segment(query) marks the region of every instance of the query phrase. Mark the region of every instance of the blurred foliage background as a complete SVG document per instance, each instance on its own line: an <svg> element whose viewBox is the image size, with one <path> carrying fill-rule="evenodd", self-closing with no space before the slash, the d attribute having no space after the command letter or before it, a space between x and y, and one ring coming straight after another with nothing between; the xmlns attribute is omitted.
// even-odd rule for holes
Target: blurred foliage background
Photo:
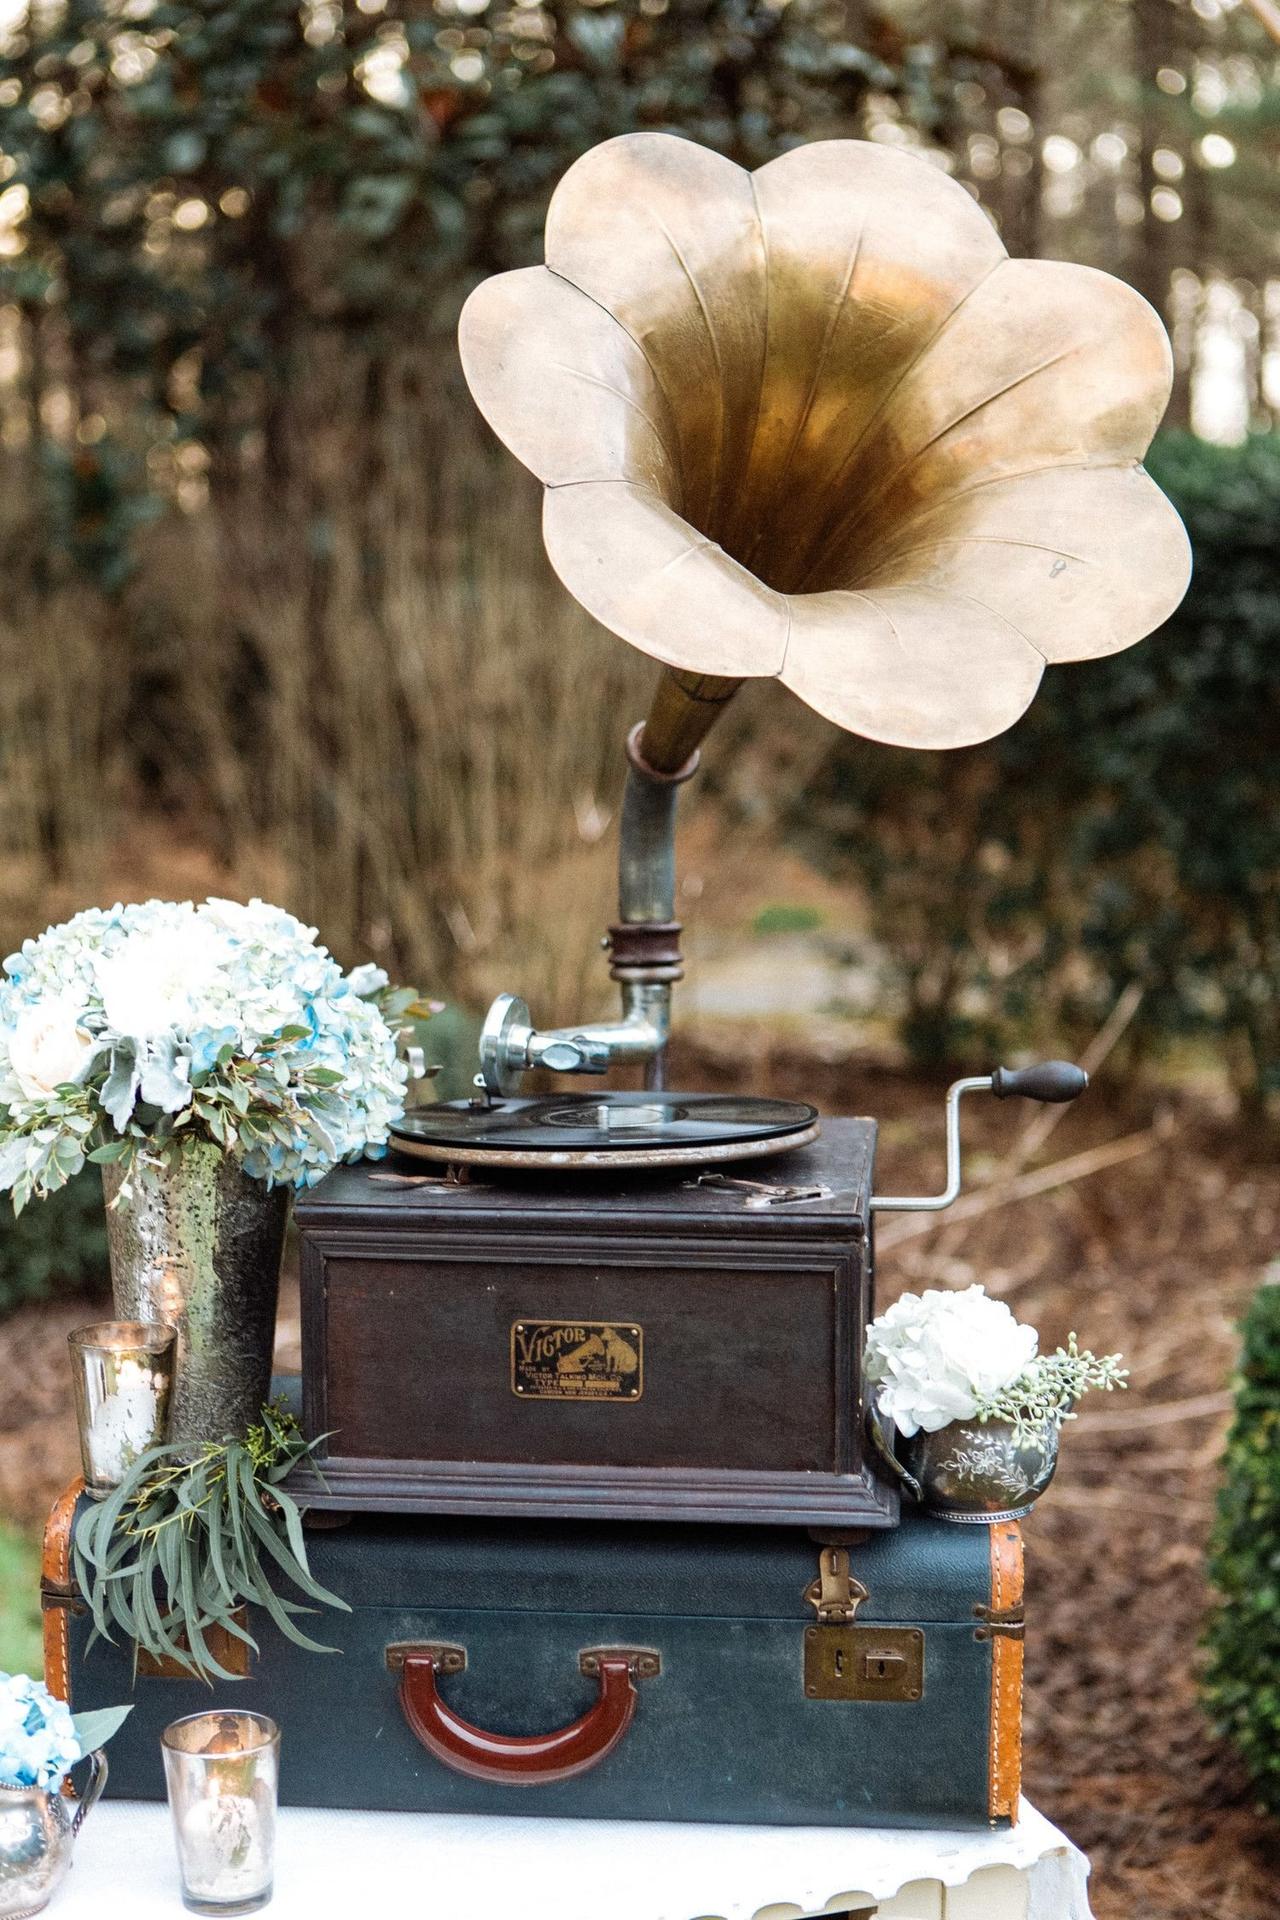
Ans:
<svg viewBox="0 0 1280 1920"><path fill-rule="evenodd" d="M1143 992L1127 1045L1166 1061L1211 1040L1245 1101L1264 1106L1280 1077L1280 821L1273 532L1280 496L1273 410L1280 395L1277 48L1251 7L1231 0L331 0L0 0L0 765L0 932L9 941L80 903L124 891L263 891L315 918L344 958L371 955L468 1007L517 984L547 1021L608 996L594 937L608 915L620 717L643 710L648 668L589 622L550 579L537 530L537 490L485 433L461 385L451 334L459 303L479 275L537 258L548 191L575 154L619 130L670 128L755 165L797 140L849 134L914 148L967 184L1017 253L1073 256L1125 275L1161 308L1176 344L1171 432L1152 462L1189 519L1199 562L1193 594L1160 639L1110 662L1053 670L1027 722L985 749L910 757L839 738L771 686L739 702L691 810L705 873L747 837L798 851L852 900L852 950L877 979L877 1031L928 1063L1092 1030L1127 986Z"/></svg>

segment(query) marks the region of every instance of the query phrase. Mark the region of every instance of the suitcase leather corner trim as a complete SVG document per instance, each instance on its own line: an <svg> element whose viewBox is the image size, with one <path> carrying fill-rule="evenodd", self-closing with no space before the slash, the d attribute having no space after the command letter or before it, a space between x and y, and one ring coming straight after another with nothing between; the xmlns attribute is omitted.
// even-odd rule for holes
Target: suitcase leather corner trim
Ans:
<svg viewBox="0 0 1280 1920"><path fill-rule="evenodd" d="M70 1610L75 1603L75 1591L71 1576L71 1535L79 1499L84 1490L84 1479L76 1478L60 1495L50 1512L43 1538L41 1589L44 1671L45 1684L58 1699L70 1703Z"/></svg>
<svg viewBox="0 0 1280 1920"><path fill-rule="evenodd" d="M338 1656L297 1650L254 1608L249 1626L260 1646L247 1680L208 1687L188 1677L133 1676L129 1645L91 1640L92 1624L70 1581L71 1489L50 1522L45 1574L50 1681L78 1711L132 1699L135 1710L114 1740L109 1796L161 1800L164 1790L158 1735L173 1717L213 1705L253 1705L283 1725L282 1804L415 1811L790 1825L974 1828L1016 1819L1021 1678L1021 1551L1016 1525L962 1528L918 1517L826 1545L793 1528L515 1522L363 1516L311 1536L315 1576L354 1603L332 1626ZM626 1734L584 1771L517 1794L508 1780L468 1777L428 1753L404 1719L391 1652L429 1646L441 1651L441 1693L453 1715L506 1744L587 1715L600 1694L600 1660L629 1653L660 1661L660 1672L633 1678L636 1699ZM805 1655L818 1639L830 1659L817 1694L807 1692ZM923 1656L919 1693L909 1657L917 1646Z"/></svg>
<svg viewBox="0 0 1280 1920"><path fill-rule="evenodd" d="M991 1568L991 1604L985 1624L977 1630L992 1641L992 1674L989 1775L991 1789L990 1814L993 1821L1006 1820L1016 1825L1021 1791L1024 1657L1024 1551L1021 1529L1017 1522L1000 1522L990 1528Z"/></svg>

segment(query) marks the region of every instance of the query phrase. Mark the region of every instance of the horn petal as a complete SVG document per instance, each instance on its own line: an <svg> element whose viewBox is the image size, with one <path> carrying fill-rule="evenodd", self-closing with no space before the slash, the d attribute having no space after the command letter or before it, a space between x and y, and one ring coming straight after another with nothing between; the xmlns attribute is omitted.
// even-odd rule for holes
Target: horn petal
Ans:
<svg viewBox="0 0 1280 1920"><path fill-rule="evenodd" d="M757 419L736 536L728 536L748 560L770 547L802 553L811 538L814 500L836 480L848 452L877 412L883 399L964 299L1007 257L993 226L969 194L940 170L893 149L855 141L825 141L790 150L752 176L768 264L767 339ZM790 485L802 473L803 489Z"/></svg>
<svg viewBox="0 0 1280 1920"><path fill-rule="evenodd" d="M473 290L459 320L459 349L468 383L486 419L517 458L548 486L604 479L625 479L650 487L679 504L678 439L668 402L642 351L610 315L567 282L539 267L496 275Z"/></svg>
<svg viewBox="0 0 1280 1920"><path fill-rule="evenodd" d="M618 482L549 488L544 498L543 537L553 569L572 595L603 625L665 664L732 679L780 672L786 655L789 624L788 603L649 491Z"/></svg>
<svg viewBox="0 0 1280 1920"><path fill-rule="evenodd" d="M1139 461L1165 412L1172 375L1171 353L1162 325L1146 301L1123 283L1098 271L1061 262L1006 259L954 310L898 385L887 393L874 423L850 444L831 490L836 504L801 585L854 584L887 529L892 533L914 510L976 481L1048 466Z"/></svg>
<svg viewBox="0 0 1280 1920"><path fill-rule="evenodd" d="M722 156L671 134L641 133L613 138L590 150L570 167L552 195L546 222L546 266L613 314L643 351L672 405L678 426L685 513L695 526L714 531L724 496L738 488L747 461L764 351L767 264L750 175Z"/></svg>
<svg viewBox="0 0 1280 1920"><path fill-rule="evenodd" d="M1142 468L1048 467L1038 472L999 478L945 497L903 524L893 545L861 579L869 592L917 581L944 595L987 605L995 616L1015 626L1049 662L1079 661L1124 650L1160 623L1184 592L1192 568L1189 543L1179 515ZM1134 568L1133 551L1143 553L1144 565ZM1116 528L1125 528L1126 541L1117 541Z"/></svg>
<svg viewBox="0 0 1280 1920"><path fill-rule="evenodd" d="M956 748L980 743L1011 726L1030 705L1043 674L1045 659L1014 627L989 609L923 586L901 585L870 592L826 592L792 597L792 632L781 679L799 698L848 731L888 744L917 748Z"/></svg>
<svg viewBox="0 0 1280 1920"><path fill-rule="evenodd" d="M656 132L611 139L576 162L557 187L547 216L546 267L503 276L472 294L459 331L465 370L480 407L505 441L548 485L543 529L552 564L569 590L604 624L664 663L723 678L775 675L824 714L874 738L918 746L973 744L1012 723L1032 698L1045 661L1089 658L1131 645L1171 613L1188 583L1188 547L1176 514L1139 466L1168 398L1172 359L1160 320L1135 292L1105 274L1059 262L1010 260L985 215L954 181L922 159L863 142L821 142L787 152L752 175L688 141Z"/></svg>

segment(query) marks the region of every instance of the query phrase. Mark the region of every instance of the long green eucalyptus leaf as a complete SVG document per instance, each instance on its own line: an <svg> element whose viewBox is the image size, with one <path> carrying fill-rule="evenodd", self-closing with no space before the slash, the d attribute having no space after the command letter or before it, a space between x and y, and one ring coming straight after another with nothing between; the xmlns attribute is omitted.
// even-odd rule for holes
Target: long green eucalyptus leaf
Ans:
<svg viewBox="0 0 1280 1920"><path fill-rule="evenodd" d="M349 1603L316 1581L309 1566L301 1515L296 1502L277 1487L273 1495L282 1513L288 1541L303 1577L293 1576L303 1590L322 1603L346 1612L351 1612Z"/></svg>
<svg viewBox="0 0 1280 1920"><path fill-rule="evenodd" d="M304 1559L300 1562L281 1538L277 1530L256 1503L247 1511L250 1524L264 1545L286 1574L300 1590L319 1602L346 1611L350 1611L348 1604L319 1584L310 1573Z"/></svg>
<svg viewBox="0 0 1280 1920"><path fill-rule="evenodd" d="M312 1639L295 1626L289 1613L269 1585L264 1583L261 1590L261 1602L281 1632L294 1643L305 1650L321 1653L336 1653L338 1649L326 1646Z"/></svg>
<svg viewBox="0 0 1280 1920"><path fill-rule="evenodd" d="M230 1455L228 1455L225 1481L228 1512L237 1565L244 1568L249 1562L249 1547L245 1532L241 1510L238 1476L233 1470Z"/></svg>
<svg viewBox="0 0 1280 1920"><path fill-rule="evenodd" d="M271 1577L282 1575L308 1599L347 1611L346 1601L322 1588L310 1571L299 1509L279 1484L311 1449L284 1408L268 1407L246 1439L206 1446L193 1461L176 1442L151 1450L136 1462L112 1496L81 1514L73 1535L73 1567L94 1621L94 1637L123 1633L139 1649L206 1680L236 1678L216 1656L208 1637L215 1627L257 1651L256 1639L235 1613L243 1604L259 1604L285 1636L309 1650L329 1652L294 1623L315 1608L276 1590Z"/></svg>
<svg viewBox="0 0 1280 1920"><path fill-rule="evenodd" d="M217 1586L228 1606L233 1609L236 1603L235 1590L227 1574L223 1550L223 1536L226 1519L227 1488L222 1483L212 1494L206 1520L210 1570Z"/></svg>
<svg viewBox="0 0 1280 1920"><path fill-rule="evenodd" d="M200 1622L200 1610L197 1604L190 1556L181 1553L178 1558L178 1579L181 1610L186 1632L186 1637L194 1662L203 1668L213 1668L222 1672L206 1641Z"/></svg>

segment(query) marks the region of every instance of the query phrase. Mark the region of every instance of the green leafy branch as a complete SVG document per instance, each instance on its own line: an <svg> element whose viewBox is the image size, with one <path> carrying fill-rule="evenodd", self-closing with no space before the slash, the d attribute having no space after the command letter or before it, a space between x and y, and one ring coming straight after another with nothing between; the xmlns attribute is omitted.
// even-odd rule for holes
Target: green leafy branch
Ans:
<svg viewBox="0 0 1280 1920"><path fill-rule="evenodd" d="M73 1535L74 1576L91 1612L95 1636L114 1640L113 1628L157 1660L169 1660L204 1681L234 1678L208 1645L210 1630L218 1629L257 1651L257 1643L236 1614L247 1604L259 1605L286 1638L313 1652L334 1652L306 1635L296 1621L321 1605L349 1611L348 1603L316 1582L309 1569L300 1511L281 1483L318 1443L306 1441L291 1414L274 1402L243 1438L205 1445L194 1460L181 1457L188 1449L173 1443L145 1451L109 1497L84 1509ZM281 1575L316 1606L279 1593L274 1583Z"/></svg>
<svg viewBox="0 0 1280 1920"><path fill-rule="evenodd" d="M1049 1422L1057 1426L1074 1417L1074 1404L1089 1390L1111 1391L1126 1388L1129 1376L1118 1353L1099 1358L1089 1351L1080 1351L1075 1333L1070 1334L1067 1347L1036 1358L1018 1378L1000 1392L980 1400L976 1417L982 1422L999 1421L1011 1423L1018 1441L1030 1438L1035 1429Z"/></svg>

